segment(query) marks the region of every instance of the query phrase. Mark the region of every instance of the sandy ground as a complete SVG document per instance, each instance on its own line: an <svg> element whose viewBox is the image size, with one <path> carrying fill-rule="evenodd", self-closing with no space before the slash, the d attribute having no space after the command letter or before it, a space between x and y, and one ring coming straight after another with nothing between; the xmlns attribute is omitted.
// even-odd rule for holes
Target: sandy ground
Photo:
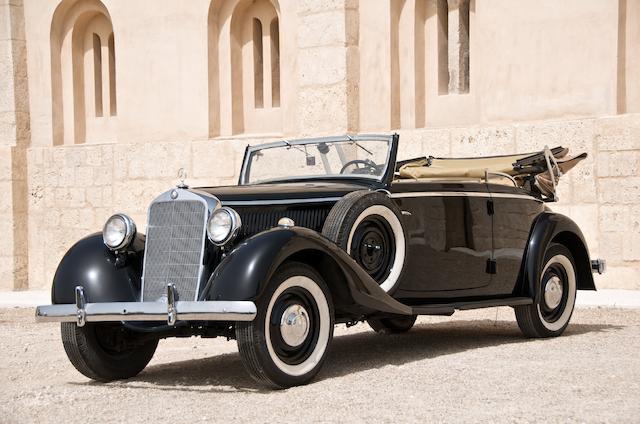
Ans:
<svg viewBox="0 0 640 424"><path fill-rule="evenodd" d="M155 357L145 371L130 381L105 384L93 383L75 371L67 360L59 338L59 324L34 324L32 309L0 309L0 422L12 423L187 422L269 422L273 421L300 422L370 421L385 422L499 421L504 422L640 422L640 310L590 308L577 310L565 335L557 339L529 340L522 338L509 308L494 309L460 312L450 318L421 317L412 332L399 336L377 336L364 323L348 329L339 325L328 360L320 374L312 384L283 391L263 391L245 374L234 341L192 338L161 341Z"/></svg>

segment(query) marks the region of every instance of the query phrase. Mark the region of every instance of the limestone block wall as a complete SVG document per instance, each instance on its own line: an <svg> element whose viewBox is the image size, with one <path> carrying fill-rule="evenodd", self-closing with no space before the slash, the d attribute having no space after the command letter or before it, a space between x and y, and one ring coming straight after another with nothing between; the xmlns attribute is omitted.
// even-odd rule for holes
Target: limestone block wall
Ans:
<svg viewBox="0 0 640 424"><path fill-rule="evenodd" d="M147 208L152 199L177 184L178 169L183 168L189 173L187 181L191 186L228 185L236 183L243 152L248 143L254 144L265 140L241 139L220 139L199 141L162 143L158 142L127 144L110 144L83 146L33 147L28 150L29 234L29 288L42 289L50 286L56 267L66 250L82 237L101 230L104 223L109 216L117 212L125 212L134 219L140 231L145 230Z"/></svg>
<svg viewBox="0 0 640 424"><path fill-rule="evenodd" d="M66 250L77 240L87 234L101 230L103 223L114 212L125 212L133 217L142 232L146 225L146 209L151 200L177 183L177 170L183 166L188 172L188 183L192 186L236 185L245 146L273 140L266 138L221 138L191 142L116 144L46 148L36 147L28 150L29 236L29 274L30 288L49 288L57 264ZM605 275L596 277L598 287L640 289L640 129L640 113L610 117L563 121L546 121L495 126L462 127L400 131L400 159L423 154L438 156L464 156L496 154L538 150L545 145L569 147L573 153L586 151L590 157L561 179L559 190L560 202L548 205L554 210L568 215L578 223L587 238L592 257L602 257L608 260L609 270Z"/></svg>
<svg viewBox="0 0 640 424"><path fill-rule="evenodd" d="M298 109L292 113L298 114L295 135L325 134L335 132L354 131L358 126L357 76L358 44L358 2L354 0L328 0L326 1L304 1L298 3L298 24L296 41L297 57L297 78L298 83L297 100Z"/></svg>
<svg viewBox="0 0 640 424"><path fill-rule="evenodd" d="M25 224L27 211L26 198L26 154L24 149L29 139L28 86L26 68L26 48L22 0L0 0L0 191L2 198L0 202L0 288L11 289L27 288L27 246L26 241L28 229Z"/></svg>
<svg viewBox="0 0 640 424"><path fill-rule="evenodd" d="M0 189L3 199L0 203L0 289L24 289L28 287L28 266L27 239L28 229L26 225L27 209L26 186L27 188L25 149L13 146L0 146Z"/></svg>

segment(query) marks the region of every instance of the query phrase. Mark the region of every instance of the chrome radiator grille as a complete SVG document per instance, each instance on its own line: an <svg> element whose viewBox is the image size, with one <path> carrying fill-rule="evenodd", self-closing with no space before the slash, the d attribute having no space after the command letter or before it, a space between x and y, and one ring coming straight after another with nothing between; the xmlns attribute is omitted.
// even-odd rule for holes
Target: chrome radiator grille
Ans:
<svg viewBox="0 0 640 424"><path fill-rule="evenodd" d="M202 271L202 266L207 210L205 203L194 200L157 201L150 206L146 239L146 245L143 275L143 301L155 301L166 295L168 282L175 284L180 300L196 300L199 283Z"/></svg>

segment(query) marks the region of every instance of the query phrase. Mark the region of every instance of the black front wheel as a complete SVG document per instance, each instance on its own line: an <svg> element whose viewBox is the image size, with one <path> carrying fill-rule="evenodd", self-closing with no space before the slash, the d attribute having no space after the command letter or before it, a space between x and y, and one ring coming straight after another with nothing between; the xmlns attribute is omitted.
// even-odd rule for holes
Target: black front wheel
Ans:
<svg viewBox="0 0 640 424"><path fill-rule="evenodd" d="M276 388L284 388L305 384L315 376L322 366L333 336L334 318L332 301L328 288L318 273L310 266L300 263L290 262L281 267L269 282L264 293L256 303L257 315L253 322L237 322L235 331L240 355L247 371L257 382Z"/></svg>
<svg viewBox="0 0 640 424"><path fill-rule="evenodd" d="M75 323L63 322L61 326L61 333L64 349L72 365L81 373L87 377L97 381L106 382L134 377L144 369L152 358L157 347L158 340L126 329L121 323L88 323L82 327L78 327Z"/></svg>

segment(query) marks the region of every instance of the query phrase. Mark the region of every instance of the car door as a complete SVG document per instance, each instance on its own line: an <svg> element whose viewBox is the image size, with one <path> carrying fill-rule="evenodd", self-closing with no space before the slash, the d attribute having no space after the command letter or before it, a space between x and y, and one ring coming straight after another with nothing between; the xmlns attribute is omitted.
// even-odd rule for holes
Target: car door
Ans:
<svg viewBox="0 0 640 424"><path fill-rule="evenodd" d="M492 222L487 207L490 197L486 184L480 183L441 183L402 181L393 183L391 196L397 203L402 211L404 224L407 232L407 254L403 282L396 297L455 297L462 296L465 290L478 291L490 284L490 275L486 273L487 261L491 255Z"/></svg>
<svg viewBox="0 0 640 424"><path fill-rule="evenodd" d="M508 295L514 293L526 248L534 222L537 216L544 211L544 203L540 200L531 196L525 191L519 188L496 184L489 184L488 187L492 197L493 227L493 235L494 243L493 256L495 263L495 272L491 277L490 291L492 295Z"/></svg>

